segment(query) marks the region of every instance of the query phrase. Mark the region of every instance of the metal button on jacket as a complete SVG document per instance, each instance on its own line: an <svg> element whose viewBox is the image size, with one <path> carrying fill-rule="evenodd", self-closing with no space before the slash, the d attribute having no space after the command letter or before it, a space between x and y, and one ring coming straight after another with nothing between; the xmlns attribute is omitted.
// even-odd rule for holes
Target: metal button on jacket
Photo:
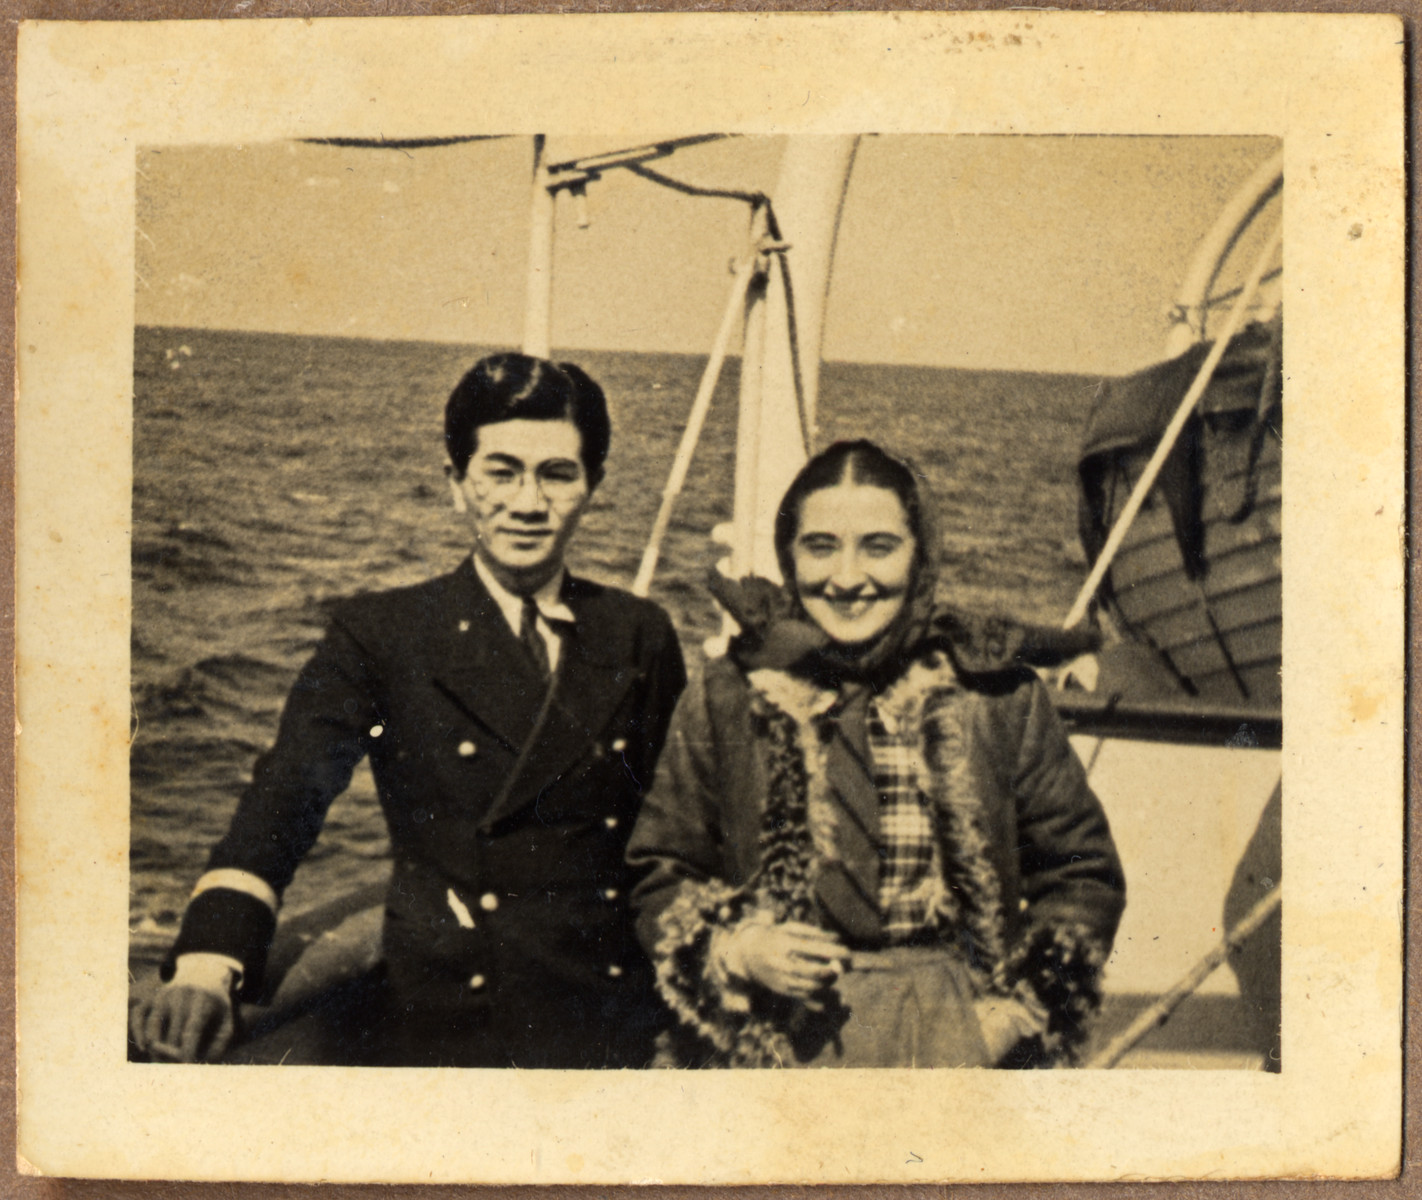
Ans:
<svg viewBox="0 0 1422 1200"><path fill-rule="evenodd" d="M494 912L499 906L499 898L491 892L483 894L480 898L479 902L481 909L487 912Z"/></svg>
<svg viewBox="0 0 1422 1200"><path fill-rule="evenodd" d="M605 900L610 901L616 900L619 894L616 888L609 887L602 890L602 895Z"/></svg>
<svg viewBox="0 0 1422 1200"><path fill-rule="evenodd" d="M469 986L471 990L481 990L486 985L486 979L484 975L475 973L469 980Z"/></svg>
<svg viewBox="0 0 1422 1200"><path fill-rule="evenodd" d="M471 757L475 755L477 751L476 744L469 740L459 742L457 749L457 753L462 757Z"/></svg>
<svg viewBox="0 0 1422 1200"><path fill-rule="evenodd" d="M607 975L612 978L618 978L622 976L623 972L622 967L616 964L612 964L607 967Z"/></svg>
<svg viewBox="0 0 1422 1200"><path fill-rule="evenodd" d="M619 822L617 816L608 816L604 818L604 824L607 829L611 830L617 827Z"/></svg>

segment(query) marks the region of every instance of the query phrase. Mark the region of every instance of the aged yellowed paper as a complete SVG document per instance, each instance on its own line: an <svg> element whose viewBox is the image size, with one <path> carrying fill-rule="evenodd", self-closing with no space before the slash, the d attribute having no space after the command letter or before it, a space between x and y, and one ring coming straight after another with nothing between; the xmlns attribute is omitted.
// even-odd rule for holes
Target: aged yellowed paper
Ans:
<svg viewBox="0 0 1422 1200"><path fill-rule="evenodd" d="M17 477L19 1154L35 1173L143 1178L513 1182L861 1182L1391 1175L1400 1155L1403 662L1403 149L1401 27L1392 18L1294 15L1120 16L1008 13L958 15L648 15L22 26L20 45ZM1163 990L1215 941L1218 903L1184 904L1189 864L1228 881L1273 776L1283 769L1282 1071L1202 1058L1189 1069L1011 1072L901 1070L552 1072L169 1065L125 1061L133 896L156 850L137 844L130 799L133 715L158 703L137 681L154 653L135 593L212 532L194 513L172 515L163 549L139 542L148 470L159 460L241 504L246 490L315 512L329 499L279 470L245 481L208 427L138 435L134 396L144 371L183 381L215 346L178 330L497 344L518 342L526 235L488 211L521 212L533 134L581 154L709 133L739 135L751 188L767 186L786 141L859 136L859 170L878 190L845 216L863 235L836 252L862 293L857 316L830 318L825 358L1106 377L1149 365L1127 348L1144 325L1146 265L1112 261L1108 233L1071 237L1074 212L993 213L1035 191L1099 221L1112 166L1143 181L1119 225L1138 229L1157 185L1164 228L1184 201L1164 166L1186 153L1246 174L1281 153L1282 271L1267 271L1288 313L1282 388L1290 433L1283 465L1283 746L1269 763L1123 769L1141 804L1111 813L1128 867L1126 938L1188 947L1135 952L1141 990ZM709 309L642 282L708 239L608 217L593 195L589 237L621 228L620 263L561 248L553 340L577 350L687 351L684 330L713 324L729 274L711 283ZM400 231L392 203L414 192L468 210L472 245L517 266L444 265L422 245L443 223ZM467 196L419 144L487 137L497 159ZM337 207L360 154L335 142L402 143L356 207ZM939 312L923 279L941 264L977 280L977 303ZM1260 797L1234 825L1199 812L1215 800L1200 780ZM229 618L295 603L264 579ZM1132 870L1128 846L1183 867L1168 883ZM209 680L252 664L194 652ZM396 514L374 499L373 539L390 543ZM1052 322L1075 289L1091 319ZM283 553L308 565L326 552L316 539ZM181 722L191 695L167 695L168 715ZM1007 268L1020 241L1039 265ZM974 174L994 180L973 209ZM189 886L202 864L176 864Z"/></svg>

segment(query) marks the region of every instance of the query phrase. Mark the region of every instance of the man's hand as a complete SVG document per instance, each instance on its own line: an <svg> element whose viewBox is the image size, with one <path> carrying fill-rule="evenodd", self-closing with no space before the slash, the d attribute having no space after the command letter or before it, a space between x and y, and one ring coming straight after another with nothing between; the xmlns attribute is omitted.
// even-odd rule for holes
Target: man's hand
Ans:
<svg viewBox="0 0 1422 1200"><path fill-rule="evenodd" d="M720 948L723 964L730 973L755 982L775 993L808 1002L835 982L847 967L849 953L836 936L814 926L797 922L775 924L749 920L728 933Z"/></svg>
<svg viewBox="0 0 1422 1200"><path fill-rule="evenodd" d="M235 1028L234 1006L230 996L223 992L185 985L169 984L132 1010L130 1020L131 1035L137 1047L158 1062L210 1062L219 1058L231 1042Z"/></svg>

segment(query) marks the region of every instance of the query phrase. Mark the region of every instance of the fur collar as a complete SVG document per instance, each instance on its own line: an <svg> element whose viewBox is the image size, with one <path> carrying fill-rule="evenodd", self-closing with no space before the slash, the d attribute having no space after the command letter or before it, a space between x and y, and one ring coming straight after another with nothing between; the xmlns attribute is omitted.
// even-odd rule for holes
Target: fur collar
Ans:
<svg viewBox="0 0 1422 1200"><path fill-rule="evenodd" d="M905 743L920 785L931 802L937 826L946 884L938 896L937 917L941 938L962 948L984 990L1004 992L1004 925L1001 884L989 854L989 838L982 792L968 750L964 711L967 696L948 657L935 650L919 659L874 701L887 730ZM771 668L750 672L753 720L769 728L787 719L793 730L780 732L781 752L798 747L804 776L803 801L782 777L800 772L775 772L767 799L761 839L794 818L803 804L810 834L800 848L809 858L801 875L811 876L816 860L833 856L836 808L828 798L821 728L838 695L797 674Z"/></svg>

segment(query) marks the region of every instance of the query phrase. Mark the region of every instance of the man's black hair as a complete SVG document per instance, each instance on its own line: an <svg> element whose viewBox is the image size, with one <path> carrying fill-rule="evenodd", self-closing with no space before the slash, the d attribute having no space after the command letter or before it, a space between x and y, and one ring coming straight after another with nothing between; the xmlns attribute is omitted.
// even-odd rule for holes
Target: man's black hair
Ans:
<svg viewBox="0 0 1422 1200"><path fill-rule="evenodd" d="M581 434L581 458L591 486L601 482L610 442L611 430L605 395L600 386L575 364L550 361L519 353L508 352L487 356L475 364L454 387L445 409L445 441L456 478L463 478L477 445L477 432L480 426L513 420L571 420Z"/></svg>

